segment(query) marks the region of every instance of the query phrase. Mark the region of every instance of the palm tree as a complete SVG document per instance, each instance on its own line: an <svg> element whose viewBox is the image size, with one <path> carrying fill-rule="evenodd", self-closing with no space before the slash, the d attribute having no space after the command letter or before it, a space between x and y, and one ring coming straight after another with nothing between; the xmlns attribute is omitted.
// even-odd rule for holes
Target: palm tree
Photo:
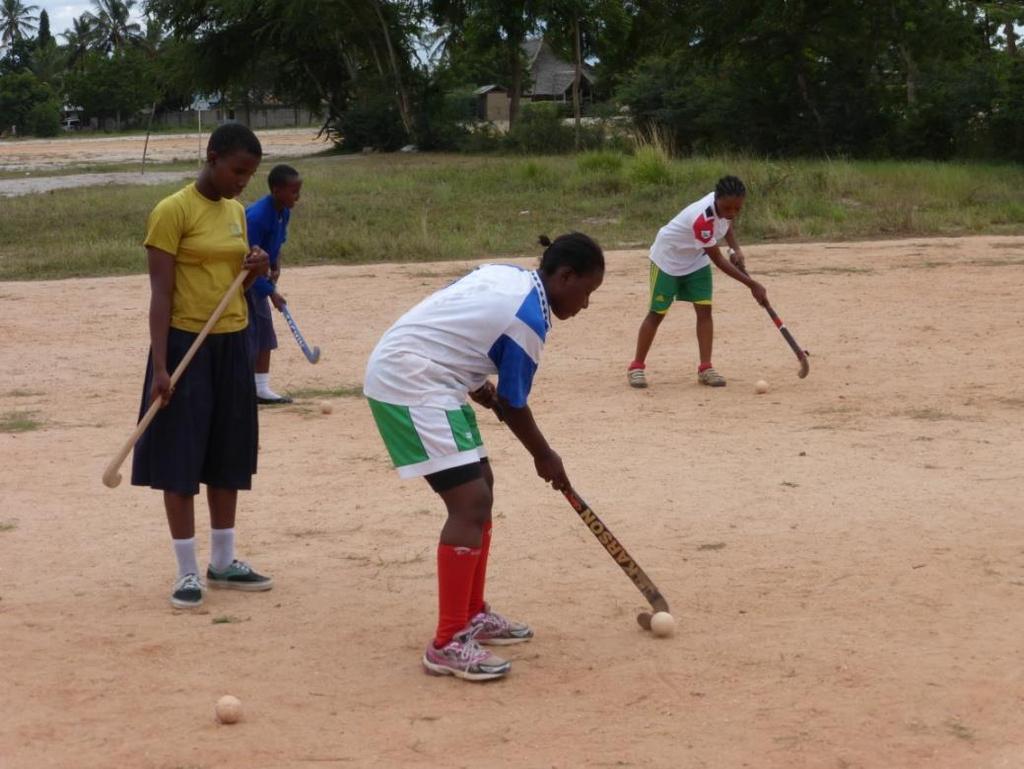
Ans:
<svg viewBox="0 0 1024 769"><path fill-rule="evenodd" d="M139 41L143 36L141 27L138 23L130 21L131 10L137 5L136 0L91 0L95 11L87 14L96 34L95 40L100 50L107 53L120 51L125 45Z"/></svg>
<svg viewBox="0 0 1024 769"><path fill-rule="evenodd" d="M72 20L72 27L61 35L65 38L65 46L68 67L80 68L88 52L92 47L95 31L91 22L91 15L87 13Z"/></svg>
<svg viewBox="0 0 1024 769"><path fill-rule="evenodd" d="M36 5L24 5L18 0L0 0L0 46L10 45L31 35L35 30L36 17L31 13L39 9Z"/></svg>

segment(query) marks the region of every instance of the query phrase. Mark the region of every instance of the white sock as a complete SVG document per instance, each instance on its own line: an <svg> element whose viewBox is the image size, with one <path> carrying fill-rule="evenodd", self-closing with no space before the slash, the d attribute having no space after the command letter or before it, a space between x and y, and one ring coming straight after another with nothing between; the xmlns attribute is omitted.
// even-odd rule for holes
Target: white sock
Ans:
<svg viewBox="0 0 1024 769"><path fill-rule="evenodd" d="M235 531L233 527L224 529L211 529L211 550L210 565L216 571L223 571L235 560Z"/></svg>
<svg viewBox="0 0 1024 769"><path fill-rule="evenodd" d="M186 539L174 539L172 540L175 553L178 564L178 579L188 574L199 574L196 553L196 542L195 537Z"/></svg>
<svg viewBox="0 0 1024 769"><path fill-rule="evenodd" d="M269 399L275 399L279 397L270 387L269 383L270 377L270 373L256 373L254 377L258 397Z"/></svg>

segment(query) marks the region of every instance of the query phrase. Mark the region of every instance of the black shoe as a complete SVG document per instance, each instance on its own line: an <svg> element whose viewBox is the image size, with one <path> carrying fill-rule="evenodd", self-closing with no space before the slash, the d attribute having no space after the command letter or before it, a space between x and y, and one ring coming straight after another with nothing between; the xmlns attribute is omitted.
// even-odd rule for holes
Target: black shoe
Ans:
<svg viewBox="0 0 1024 769"><path fill-rule="evenodd" d="M208 567L207 574L207 585L212 588L223 588L247 591L261 591L270 590L273 586L273 579L260 574L254 571L248 563L235 559L227 568L220 572L215 572L212 567Z"/></svg>
<svg viewBox="0 0 1024 769"><path fill-rule="evenodd" d="M175 584L170 601L177 608L190 609L200 607L203 602L202 586L196 574L190 574L183 575Z"/></svg>
<svg viewBox="0 0 1024 769"><path fill-rule="evenodd" d="M278 396L275 398L265 398L258 396L257 401L259 405L281 405L293 403L293 399L286 396Z"/></svg>

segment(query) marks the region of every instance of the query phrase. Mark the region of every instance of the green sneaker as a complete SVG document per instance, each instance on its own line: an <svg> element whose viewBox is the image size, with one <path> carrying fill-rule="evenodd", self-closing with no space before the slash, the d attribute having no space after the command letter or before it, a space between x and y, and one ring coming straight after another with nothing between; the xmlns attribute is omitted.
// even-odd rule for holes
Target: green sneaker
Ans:
<svg viewBox="0 0 1024 769"><path fill-rule="evenodd" d="M207 569L207 586L211 588L240 590L245 591L263 591L270 590L273 586L272 578L259 574L253 570L249 564L236 559L225 569L221 571L215 571L212 566Z"/></svg>

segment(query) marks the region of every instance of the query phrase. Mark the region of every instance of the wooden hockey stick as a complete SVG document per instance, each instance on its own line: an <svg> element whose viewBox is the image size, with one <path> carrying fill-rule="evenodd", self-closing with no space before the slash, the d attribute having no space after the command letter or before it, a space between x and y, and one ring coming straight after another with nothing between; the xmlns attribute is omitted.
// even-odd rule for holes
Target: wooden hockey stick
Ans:
<svg viewBox="0 0 1024 769"><path fill-rule="evenodd" d="M571 488L561 491L579 517L645 598L655 612L670 612L668 603L654 583L600 518L575 490ZM651 612L641 612L637 617L638 624L647 631L651 629ZM499 420L504 422L504 415L500 405L494 403L491 407Z"/></svg>
<svg viewBox="0 0 1024 769"><path fill-rule="evenodd" d="M212 328L223 313L233 296L238 293L242 284L249 273L248 269L242 269L236 277L170 377L170 386L172 393L174 387ZM121 482L119 468L154 418L162 405L162 399L156 399L150 406L132 433L106 467L102 477L103 484L110 488L116 488Z"/></svg>

